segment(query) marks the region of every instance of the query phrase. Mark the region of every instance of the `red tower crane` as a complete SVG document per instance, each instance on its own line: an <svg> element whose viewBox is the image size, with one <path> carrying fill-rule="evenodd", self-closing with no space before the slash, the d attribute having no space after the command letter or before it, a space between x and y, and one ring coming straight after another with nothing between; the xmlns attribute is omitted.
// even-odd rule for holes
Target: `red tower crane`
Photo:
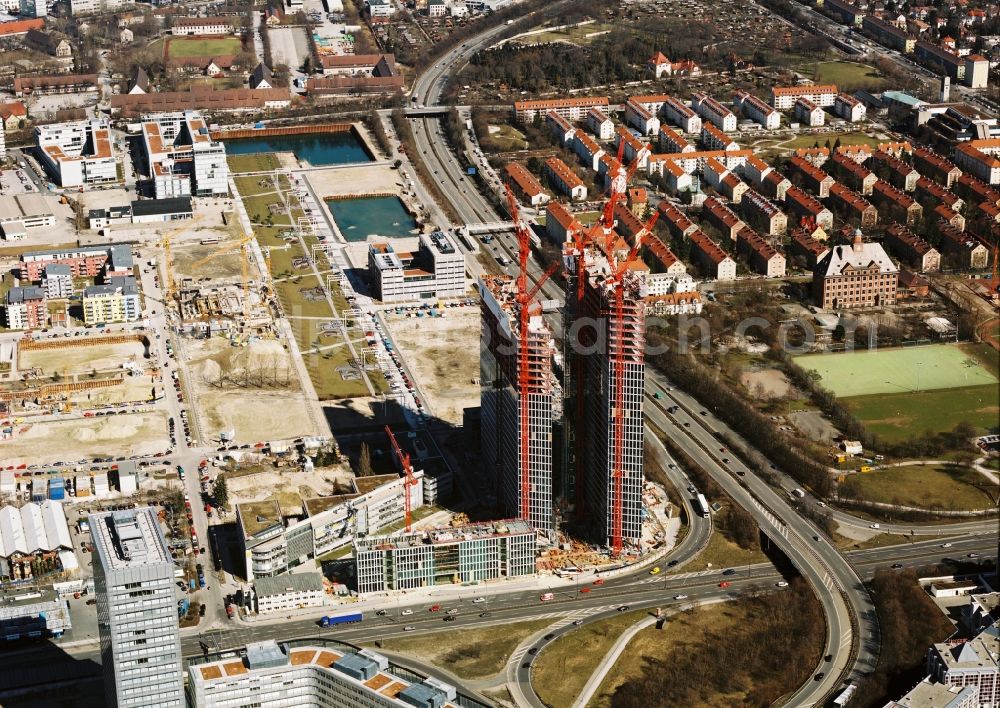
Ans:
<svg viewBox="0 0 1000 708"><path fill-rule="evenodd" d="M530 229L520 218L518 203L509 185L506 186L506 192L508 211L515 228L518 245L518 260L519 268L515 283L516 288L515 301L518 306L518 318L519 322L517 358L518 411L520 436L519 443L519 455L520 501L519 518L530 522L531 499L530 450L531 435L529 390L538 385L532 380L529 329L531 315L541 311L533 307L535 295L559 266L558 262L549 267L529 290L528 283L528 263L530 255L531 235Z"/></svg>
<svg viewBox="0 0 1000 708"><path fill-rule="evenodd" d="M620 556L623 548L623 491L624 473L623 469L624 443L624 380L626 359L625 292L625 275L639 256L645 236L651 233L659 214L656 210L635 236L635 243L623 259L619 260L614 246L613 237L609 236L604 244L611 272L606 282L612 289L613 297L612 316L608 341L609 351L613 351L614 389L614 440L612 456L612 492L611 496L612 514L612 552L615 557Z"/></svg>
<svg viewBox="0 0 1000 708"><path fill-rule="evenodd" d="M415 486L417 481L413 474L413 470L409 453L403 452L389 426L387 424L385 431L389 437L393 448L400 461L405 476L404 485L405 532L409 533L411 530L412 512L410 494L410 487Z"/></svg>

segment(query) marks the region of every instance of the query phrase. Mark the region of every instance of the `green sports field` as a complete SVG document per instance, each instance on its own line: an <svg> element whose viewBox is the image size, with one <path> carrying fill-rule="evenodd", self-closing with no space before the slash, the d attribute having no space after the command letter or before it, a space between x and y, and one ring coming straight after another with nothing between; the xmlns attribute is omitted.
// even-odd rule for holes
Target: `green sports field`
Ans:
<svg viewBox="0 0 1000 708"><path fill-rule="evenodd" d="M995 384L960 388L927 390L916 393L881 394L870 396L858 396L844 399L843 403L864 423L870 432L889 442L899 442L928 431L941 432L950 430L963 421L971 424L983 433L996 432L1000 413L1000 390Z"/></svg>
<svg viewBox="0 0 1000 708"><path fill-rule="evenodd" d="M808 370L816 371L821 376L821 385L841 398L878 394L901 393L997 384L998 380L973 356L962 349L961 345L938 344L925 346L832 354L809 355L795 358L795 363Z"/></svg>
<svg viewBox="0 0 1000 708"><path fill-rule="evenodd" d="M166 45L167 56L175 58L198 57L234 56L241 51L242 45L239 38L230 36L224 37L171 37Z"/></svg>

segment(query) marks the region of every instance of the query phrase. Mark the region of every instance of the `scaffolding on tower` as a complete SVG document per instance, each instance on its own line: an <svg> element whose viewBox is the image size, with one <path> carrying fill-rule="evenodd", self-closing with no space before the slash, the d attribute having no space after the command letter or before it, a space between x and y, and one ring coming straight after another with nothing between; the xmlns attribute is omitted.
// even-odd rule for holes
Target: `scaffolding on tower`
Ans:
<svg viewBox="0 0 1000 708"><path fill-rule="evenodd" d="M532 315L541 313L541 308L535 301L535 296L559 265L555 263L544 272L529 290L528 283L528 266L531 244L531 230L521 219L518 204L511 188L507 184L506 193L508 211L514 226L518 244L518 273L515 283L515 298L518 314L517 381L518 394L519 446L519 474L520 488L518 517L531 523L531 498L530 445L532 433L530 423L530 402L529 393L539 388L540 382L532 374L530 330L530 322Z"/></svg>

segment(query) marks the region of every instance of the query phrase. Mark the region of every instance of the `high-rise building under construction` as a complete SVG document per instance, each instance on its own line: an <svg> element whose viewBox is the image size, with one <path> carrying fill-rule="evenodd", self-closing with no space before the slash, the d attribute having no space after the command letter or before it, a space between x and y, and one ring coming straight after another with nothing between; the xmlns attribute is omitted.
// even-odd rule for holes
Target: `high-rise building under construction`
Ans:
<svg viewBox="0 0 1000 708"><path fill-rule="evenodd" d="M603 233L588 244L567 242L564 252L567 277L565 333L568 338L564 348L567 371L565 415L570 438L566 447L566 474L571 476L577 515L595 537L603 539L615 552L641 536L641 499L643 480L643 410L645 326L644 317L645 277L649 270L617 235L612 234L615 243L606 245Z"/></svg>
<svg viewBox="0 0 1000 708"><path fill-rule="evenodd" d="M499 505L507 515L524 519L538 530L551 535L555 527L553 499L553 422L561 415L562 399L561 387L552 370L555 349L552 334L539 311L531 311L531 302L519 297L517 280L506 276L484 276L479 283L481 299L481 426L482 460L486 474L492 478Z"/></svg>

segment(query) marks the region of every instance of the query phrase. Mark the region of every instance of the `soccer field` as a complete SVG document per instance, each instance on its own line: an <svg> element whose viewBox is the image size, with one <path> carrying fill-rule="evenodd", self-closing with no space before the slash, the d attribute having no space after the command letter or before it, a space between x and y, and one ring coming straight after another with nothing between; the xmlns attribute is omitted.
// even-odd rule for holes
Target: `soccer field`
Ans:
<svg viewBox="0 0 1000 708"><path fill-rule="evenodd" d="M898 393L976 386L997 383L997 379L974 358L957 345L941 344L916 347L832 354L808 355L795 358L795 363L806 369L815 371L820 375L822 386L842 398L875 394Z"/></svg>
<svg viewBox="0 0 1000 708"><path fill-rule="evenodd" d="M234 56L239 53L242 47L240 39L236 37L227 36L225 37L171 37L167 44L167 56L175 58L198 57Z"/></svg>

